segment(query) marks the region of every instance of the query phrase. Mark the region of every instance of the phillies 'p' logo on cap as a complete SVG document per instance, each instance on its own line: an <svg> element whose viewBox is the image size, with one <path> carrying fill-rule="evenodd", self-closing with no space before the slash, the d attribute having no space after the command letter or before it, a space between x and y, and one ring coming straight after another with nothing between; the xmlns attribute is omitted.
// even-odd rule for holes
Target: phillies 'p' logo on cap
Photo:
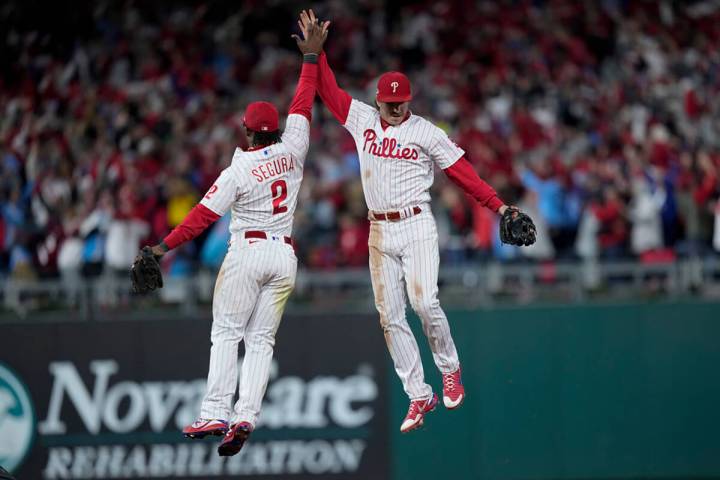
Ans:
<svg viewBox="0 0 720 480"><path fill-rule="evenodd" d="M383 102L404 102L412 100L411 86L408 77L400 72L392 71L383 74L378 80L376 96L376 100Z"/></svg>
<svg viewBox="0 0 720 480"><path fill-rule="evenodd" d="M273 132L278 130L279 126L279 115L275 106L268 102L259 101L249 104L245 112L243 119L243 124L250 130L258 132Z"/></svg>

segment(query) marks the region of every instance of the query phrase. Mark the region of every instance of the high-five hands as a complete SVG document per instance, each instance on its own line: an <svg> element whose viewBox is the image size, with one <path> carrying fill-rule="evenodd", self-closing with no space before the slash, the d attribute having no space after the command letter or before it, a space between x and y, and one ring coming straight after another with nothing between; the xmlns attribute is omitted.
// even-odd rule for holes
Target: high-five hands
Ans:
<svg viewBox="0 0 720 480"><path fill-rule="evenodd" d="M292 36L295 40L300 50L303 54L320 54L328 34L329 21L321 22L316 17L312 9L308 11L303 10L300 14L300 18L298 21L298 25L303 36L303 39L294 34Z"/></svg>

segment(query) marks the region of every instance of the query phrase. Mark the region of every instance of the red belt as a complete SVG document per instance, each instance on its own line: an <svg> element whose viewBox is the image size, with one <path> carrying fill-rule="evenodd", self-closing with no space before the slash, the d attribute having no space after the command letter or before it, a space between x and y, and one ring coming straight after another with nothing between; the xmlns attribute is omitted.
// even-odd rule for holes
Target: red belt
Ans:
<svg viewBox="0 0 720 480"><path fill-rule="evenodd" d="M263 239L267 240L269 235L262 231L246 231L244 234L244 238L249 239ZM293 245L292 239L288 236L283 236L283 240L286 244Z"/></svg>
<svg viewBox="0 0 720 480"><path fill-rule="evenodd" d="M380 212L370 211L371 214L374 220L380 220L384 221L385 220L396 221L402 219L402 214L400 211L390 212ZM412 209L412 214L410 216L419 214L423 210L418 206L414 206Z"/></svg>

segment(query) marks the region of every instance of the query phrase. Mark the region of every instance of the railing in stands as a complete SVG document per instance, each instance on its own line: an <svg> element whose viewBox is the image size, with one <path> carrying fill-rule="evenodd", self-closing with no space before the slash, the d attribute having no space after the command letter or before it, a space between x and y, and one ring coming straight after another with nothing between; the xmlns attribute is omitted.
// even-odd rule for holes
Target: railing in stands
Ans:
<svg viewBox="0 0 720 480"><path fill-rule="evenodd" d="M542 303L576 303L597 301L650 300L695 296L705 298L720 298L720 257L686 259L662 264L642 264L634 262L569 262L509 264L487 263L441 268L439 283L441 301L444 307L478 309L501 305L522 305ZM130 277L108 274L89 279L74 275L54 280L28 280L4 279L0 288L2 311L0 320L40 319L48 320L73 318L79 320L101 320L108 317L146 318L156 313L166 314L171 310L182 316L193 316L203 309L207 310L211 302L216 272L202 271L190 277L166 279L164 288L157 293L141 296L130 294ZM374 307L369 270L361 269L325 271L300 270L288 308L297 311L314 311L325 313L336 311L372 311Z"/></svg>

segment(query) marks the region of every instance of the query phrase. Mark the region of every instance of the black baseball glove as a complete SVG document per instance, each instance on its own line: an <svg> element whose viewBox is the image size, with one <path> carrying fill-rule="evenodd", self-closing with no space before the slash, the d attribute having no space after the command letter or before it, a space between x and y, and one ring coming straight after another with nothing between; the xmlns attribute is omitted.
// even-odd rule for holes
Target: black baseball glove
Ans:
<svg viewBox="0 0 720 480"><path fill-rule="evenodd" d="M151 247L145 246L136 257L131 269L131 274L133 293L146 293L163 287L163 280L159 262L160 257L153 254Z"/></svg>
<svg viewBox="0 0 720 480"><path fill-rule="evenodd" d="M500 229L499 227L500 238L503 243L521 246L529 246L536 242L536 228L532 220L527 214L523 213L516 207L508 207L505 211L500 221Z"/></svg>

